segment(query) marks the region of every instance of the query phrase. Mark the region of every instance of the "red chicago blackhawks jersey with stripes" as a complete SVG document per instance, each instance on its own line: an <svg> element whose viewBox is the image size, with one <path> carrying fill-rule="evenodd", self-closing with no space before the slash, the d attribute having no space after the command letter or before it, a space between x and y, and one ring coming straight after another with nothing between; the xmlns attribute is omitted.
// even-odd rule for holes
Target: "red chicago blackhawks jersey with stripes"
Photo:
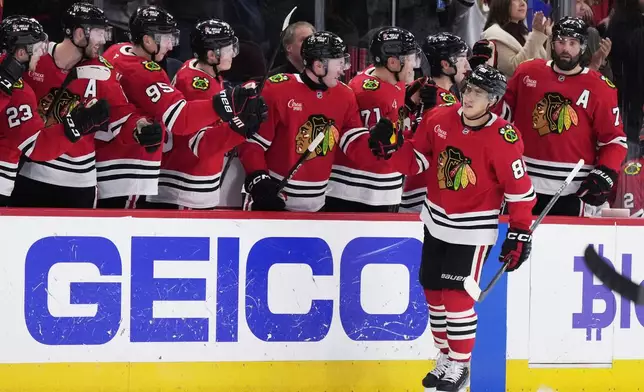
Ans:
<svg viewBox="0 0 644 392"><path fill-rule="evenodd" d="M148 196L147 200L154 202L169 203L191 208L204 209L216 207L219 203L221 185L220 181L225 153L236 145L246 140L245 138L222 125L217 129L207 127L192 134L186 135L173 135L171 142L166 147L162 160L157 195ZM174 87L181 92L187 101L200 100L209 100L223 89L223 79L213 77L197 67L197 59L186 61L173 80Z"/></svg>
<svg viewBox="0 0 644 392"><path fill-rule="evenodd" d="M132 133L140 116L134 113L134 107L128 103L116 78L116 74L113 72L108 80L102 81L91 79L79 79L72 81L63 93L62 98L49 117L44 120L47 126L52 124L61 123L61 119L80 103L94 98L107 100L110 108L110 122L107 131L83 137L57 158L43 163L26 161L19 174L38 181L65 187L93 187L97 185L95 163L95 138L99 140L111 140L122 131ZM50 43L48 54L40 58L35 70L26 74L25 80L33 89L38 99L38 110L43 119L49 108L67 73L57 67L53 59L57 43ZM92 65L104 66L113 71L111 65L102 57L83 60L77 66Z"/></svg>
<svg viewBox="0 0 644 392"><path fill-rule="evenodd" d="M370 167L364 162L351 160L339 148L336 152L329 183L327 195L333 197L374 206L391 205L399 205L401 196L403 176L385 164L381 164ZM400 82L395 85L378 79L373 73L376 68L370 67L363 72L355 76L348 84L355 94L363 123L368 129L375 125L382 118L387 118L398 128L402 128L404 122L405 86L404 82Z"/></svg>
<svg viewBox="0 0 644 392"><path fill-rule="evenodd" d="M0 195L11 196L20 161L22 155L34 161L48 161L56 158L72 147L72 142L65 136L63 124L56 124L46 127L38 112L38 106L36 96L30 86L21 79L13 85L13 93L6 102L6 106L0 112Z"/></svg>
<svg viewBox="0 0 644 392"><path fill-rule="evenodd" d="M604 165L618 173L627 151L615 86L605 77L596 71L584 68L577 75L560 75L553 70L553 62L537 59L522 63L509 81L501 112L510 114L514 124L521 133L525 144L525 162L537 193L544 194L554 194L579 160L583 158L587 162L569 187L564 190L563 195L572 194L577 191L581 182L596 165Z"/></svg>
<svg viewBox="0 0 644 392"><path fill-rule="evenodd" d="M439 106L423 119L412 140L406 140L398 151L388 161L403 174L415 174L427 170L427 193L423 206L421 217L429 232L435 237L449 243L472 245L491 245L495 243L498 235L498 220L503 199L508 202L511 227L528 229L532 220L531 212L535 202L535 192L522 160L523 143L518 133L509 123L493 114L485 125L475 130L463 125L460 105Z"/></svg>
<svg viewBox="0 0 644 392"><path fill-rule="evenodd" d="M422 173L405 177L400 207L400 212L420 212L422 208L426 193L427 173ZM437 89L437 95L436 99L437 105L448 104L454 104L458 103L458 99L451 92L436 85Z"/></svg>
<svg viewBox="0 0 644 392"><path fill-rule="evenodd" d="M324 205L326 192L336 149L342 150L349 158L362 162L372 161L374 165L385 161L377 161L368 147L368 132L359 114L354 92L346 85L342 83L325 91L314 91L304 82L299 74L278 74L270 77L262 93L269 109L268 119L260 126L259 132L239 147L240 159L247 174L260 170L266 171L277 180L282 180L320 132L324 134L324 138L284 188L287 210L296 211L319 211Z"/></svg>
<svg viewBox="0 0 644 392"><path fill-rule="evenodd" d="M610 204L614 208L628 208L632 217L644 218L644 173L643 169L644 163L644 157L639 157L641 158L628 161L623 165L619 173L617 185L614 189L613 199Z"/></svg>

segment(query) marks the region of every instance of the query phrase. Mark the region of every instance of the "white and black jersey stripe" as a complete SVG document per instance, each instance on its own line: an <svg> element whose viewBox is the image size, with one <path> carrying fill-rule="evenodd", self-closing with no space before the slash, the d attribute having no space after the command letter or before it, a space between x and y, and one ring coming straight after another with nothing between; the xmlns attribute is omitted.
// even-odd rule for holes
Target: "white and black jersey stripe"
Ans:
<svg viewBox="0 0 644 392"><path fill-rule="evenodd" d="M138 159L112 159L107 161L97 162L96 165L98 184L98 198L103 199L117 197L136 195L153 195L157 193L157 188L160 169L160 161L149 161Z"/></svg>
<svg viewBox="0 0 644 392"><path fill-rule="evenodd" d="M146 200L156 203L166 203L175 204L190 208L199 209L208 209L216 207L219 203L221 183L220 184L221 173L217 173L212 175L192 175L176 171L162 169L160 174L157 195L148 196Z"/></svg>
<svg viewBox="0 0 644 392"><path fill-rule="evenodd" d="M53 160L42 162L26 161L20 171L20 175L38 181L63 187L82 188L92 187L96 186L95 152L79 157L74 157L64 154Z"/></svg>
<svg viewBox="0 0 644 392"><path fill-rule="evenodd" d="M555 194L568 175L576 165L576 163L566 163L545 161L527 157L524 158L528 173L532 181L536 193L541 194L551 195ZM562 192L562 196L573 194L577 191L581 183L593 168L593 165L584 165L568 187Z"/></svg>
<svg viewBox="0 0 644 392"><path fill-rule="evenodd" d="M272 142L267 139L266 139L257 133L255 133L247 140L250 142L258 144L264 151L267 151L270 147L272 143Z"/></svg>
<svg viewBox="0 0 644 392"><path fill-rule="evenodd" d="M536 193L533 187L531 187L530 190L525 193L521 194L514 194L504 193L504 197L507 202L522 202L534 200L536 197Z"/></svg>
<svg viewBox="0 0 644 392"><path fill-rule="evenodd" d="M286 210L291 211L316 212L322 209L325 203L325 197L328 185L328 181L312 182L306 181L290 180L284 188L283 193L287 196L286 205ZM283 177L274 172L270 171L269 175L278 181L282 181Z"/></svg>
<svg viewBox="0 0 644 392"><path fill-rule="evenodd" d="M402 193L403 175L398 172L382 174L369 172L339 165L333 165L329 182L327 195L333 197L344 200L352 201L374 206L397 205L400 203Z"/></svg>
<svg viewBox="0 0 644 392"><path fill-rule="evenodd" d="M181 112L187 103L185 99L182 99L169 106L162 116L162 120L168 132L172 133L173 127L179 116Z"/></svg>
<svg viewBox="0 0 644 392"><path fill-rule="evenodd" d="M495 243L498 235L498 224L500 209L463 213L447 214L443 208L425 199L421 213L421 218L432 236L449 243L468 245L487 245Z"/></svg>
<svg viewBox="0 0 644 392"><path fill-rule="evenodd" d="M95 139L105 142L109 142L115 138L120 134L122 127L125 123L131 116L131 113L115 121L111 122L108 126L108 131L99 131L95 133Z"/></svg>
<svg viewBox="0 0 644 392"><path fill-rule="evenodd" d="M427 189L425 188L421 188L415 189L405 192L403 191L401 199L400 208L400 212L412 212L419 213L422 209L426 197Z"/></svg>
<svg viewBox="0 0 644 392"><path fill-rule="evenodd" d="M339 144L341 149L345 154L345 155L349 156L349 154L347 153L349 145L354 141L358 139L361 135L368 134L367 128L361 128L354 128L350 129L343 134L340 140Z"/></svg>
<svg viewBox="0 0 644 392"><path fill-rule="evenodd" d="M0 194L8 197L12 194L14 187L15 181L18 171L19 163L13 163L0 161Z"/></svg>

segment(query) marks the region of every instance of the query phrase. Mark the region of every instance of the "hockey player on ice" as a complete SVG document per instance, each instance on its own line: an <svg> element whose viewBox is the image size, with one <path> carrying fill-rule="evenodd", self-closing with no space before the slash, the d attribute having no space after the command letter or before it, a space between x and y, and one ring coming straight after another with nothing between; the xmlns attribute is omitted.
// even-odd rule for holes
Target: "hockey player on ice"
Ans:
<svg viewBox="0 0 644 392"><path fill-rule="evenodd" d="M78 105L64 117L62 123L53 123L47 127L38 113L38 106L35 92L21 77L27 70L34 71L39 60L47 51L47 37L42 27L35 19L22 16L15 16L3 20L0 29L1 45L6 52L0 60L0 74L2 89L6 93L5 105L0 112L0 206L8 206L21 156L36 161L48 161L59 157L84 135L88 135L96 131L110 119L100 105L87 108L83 105Z"/></svg>
<svg viewBox="0 0 644 392"><path fill-rule="evenodd" d="M211 126L188 135L174 135L172 143L164 153L162 160L158 194L146 196L146 208L177 209L212 209L219 204L221 185L220 179L224 160L224 154L232 148L246 140L246 135L234 132L211 132ZM211 100L224 89L221 72L230 69L234 58L239 52L238 40L233 30L228 23L215 19L199 22L191 33L191 45L195 58L186 61L173 80L173 86L182 93L187 101L200 100ZM257 128L259 124L255 124L251 128Z"/></svg>
<svg viewBox="0 0 644 392"><path fill-rule="evenodd" d="M135 136L147 123L132 104L128 103L110 63L99 55L102 46L110 39L111 31L102 9L87 3L75 3L65 11L62 22L65 38L61 43L49 42L48 53L41 57L34 71L24 75L25 80L33 89L38 99L38 109L46 124L63 123L66 115L75 107L98 98L94 112L103 107L103 113L95 118L102 119L109 114L109 122L85 129L87 135L83 136L58 158L43 163L26 160L17 178L11 204L15 206L30 207L90 208L95 206L97 180L95 139L106 141L118 139L118 143L129 143L138 147ZM60 96L60 100L54 105L54 99L71 69L78 66L95 66L111 72L108 80L78 79L71 81Z"/></svg>
<svg viewBox="0 0 644 392"><path fill-rule="evenodd" d="M471 70L467 57L468 48L466 43L458 36L448 33L440 33L427 36L422 45L422 49L430 64L432 81L427 81L425 77L415 81L408 91L408 96L412 95L418 90L420 100L415 104L411 99L407 99L407 104L411 111L416 112L418 117L422 117L421 109L425 114L437 105L448 103L457 103L460 99L459 86L463 83L466 73ZM426 184L425 173L406 177L404 182L401 206L401 212L413 212L417 213L421 211L426 192Z"/></svg>
<svg viewBox="0 0 644 392"><path fill-rule="evenodd" d="M277 74L270 77L262 93L269 108L268 119L260 125L260 131L239 147L240 159L247 174L244 190L247 196L244 202L244 209L267 211L319 211L324 207L326 191L336 150L340 148L347 157L368 164L386 164L371 155L367 141L368 131L359 115L355 93L346 85L338 80L350 66L346 45L339 36L330 32L316 32L304 41L301 51L306 70L299 74ZM322 141L308 157L301 167L287 183L282 194L279 188L279 183L307 150L315 138L324 134Z"/></svg>
<svg viewBox="0 0 644 392"><path fill-rule="evenodd" d="M369 49L375 64L355 76L348 84L355 94L362 119L366 128L374 126L381 118L387 118L400 129L405 119L405 86L413 81L414 69L420 67L419 48L413 34L404 29L396 27L384 27L374 34ZM339 148L335 154L326 200L325 211L336 212L397 212L401 197L403 176L383 163L370 167L363 161L354 161L347 157Z"/></svg>
<svg viewBox="0 0 644 392"><path fill-rule="evenodd" d="M463 280L470 275L476 280L480 278L482 266L498 236L499 209L504 198L509 206L510 221L507 236L503 243L499 261L509 261L508 271L516 270L529 256L532 240L529 230L532 219L531 211L535 202L535 192L522 160L524 142L513 126L489 111L505 93L507 79L498 71L486 64L476 68L466 80L461 105L445 104L436 108L423 119L412 139L404 141L401 147L389 145L394 128L380 121L370 132L370 144L375 154L381 155L382 151L389 151L388 162L405 175L427 171L427 194L421 214L425 227L420 274L420 280L429 306L431 327L435 345L441 351L436 366L421 382L428 391L450 392L461 391L470 384L469 365L476 334L477 316L474 310L474 300L464 291Z"/></svg>
<svg viewBox="0 0 644 392"><path fill-rule="evenodd" d="M567 175L581 158L587 163L557 201L550 213L554 215L583 216L586 209L588 214L595 214L594 210L606 202L617 179L619 170L627 151L615 86L604 76L579 64L581 54L586 48L588 36L586 23L580 18L564 17L553 25L551 51L553 60L536 59L522 63L517 69L509 82L502 109L505 118L509 113L525 141L525 162L537 194L537 202L533 214L540 214Z"/></svg>
<svg viewBox="0 0 644 392"><path fill-rule="evenodd" d="M157 6L144 6L138 8L130 18L129 25L132 42L113 45L105 52L105 57L112 62L120 74L122 87L129 100L145 113L161 123L166 131L163 148L148 152L140 150L121 151L121 161L136 168L121 174L140 186L131 190L130 197L118 197L123 204L129 199L132 204L142 195L156 195L162 151L167 152L173 147L173 135L193 135L204 128L207 132L236 133L244 136L253 133L263 114L263 104L253 88L230 88L221 91L210 99L204 99L187 101L183 94L172 86L168 76L159 63L178 42L178 31L176 22L171 14Z"/></svg>

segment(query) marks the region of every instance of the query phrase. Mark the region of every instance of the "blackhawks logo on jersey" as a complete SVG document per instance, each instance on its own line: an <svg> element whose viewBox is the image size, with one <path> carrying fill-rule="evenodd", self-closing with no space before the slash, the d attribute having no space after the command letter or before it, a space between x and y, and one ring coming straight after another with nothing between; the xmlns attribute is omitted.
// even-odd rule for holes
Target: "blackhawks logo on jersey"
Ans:
<svg viewBox="0 0 644 392"><path fill-rule="evenodd" d="M378 80L374 79L365 79L363 83L362 88L365 90L373 91L378 89L380 87L380 83Z"/></svg>
<svg viewBox="0 0 644 392"><path fill-rule="evenodd" d="M505 141L511 144L513 144L519 140L518 134L511 124L506 124L505 126L499 129L499 132L502 136Z"/></svg>
<svg viewBox="0 0 644 392"><path fill-rule="evenodd" d="M464 189L471 185L476 185L477 179L476 175L471 166L472 162L470 158L466 157L462 151L452 146L447 146L447 148L439 154L438 159L437 176L440 189L447 189L456 191L460 189Z"/></svg>
<svg viewBox="0 0 644 392"><path fill-rule="evenodd" d="M638 175L641 171L642 165L640 162L632 161L627 164L624 168L624 174L633 176Z"/></svg>
<svg viewBox="0 0 644 392"><path fill-rule="evenodd" d="M339 141L339 132L333 124L332 120L323 115L311 115L305 123L301 125L295 138L295 149L297 154L303 154L308 148L312 142L320 133L324 133L324 138L322 141L309 156L307 160L320 156L325 156L331 152Z"/></svg>
<svg viewBox="0 0 644 392"><path fill-rule="evenodd" d="M561 134L565 131L569 130L573 125L577 126L579 121L578 116L575 110L572 106L572 101L559 93L551 92L547 92L544 96L535 106L532 113L532 123L533 129L537 130L540 136L544 136L551 133Z"/></svg>
<svg viewBox="0 0 644 392"><path fill-rule="evenodd" d="M202 90L204 91L209 89L210 83L208 79L204 77L196 76L192 79L192 84L191 84L194 89Z"/></svg>
<svg viewBox="0 0 644 392"><path fill-rule="evenodd" d="M615 89L616 87L612 81L606 77L602 75L601 78L610 88Z"/></svg>
<svg viewBox="0 0 644 392"><path fill-rule="evenodd" d="M289 78L286 74L280 73L269 77L268 80L273 83L278 83L287 81Z"/></svg>
<svg viewBox="0 0 644 392"><path fill-rule="evenodd" d="M451 93L447 92L442 92L439 94L442 101L447 104L453 104L457 102L457 100L455 96Z"/></svg>
<svg viewBox="0 0 644 392"><path fill-rule="evenodd" d="M142 63L145 69L152 72L159 71L161 70L161 66L157 63L153 61L145 61Z"/></svg>
<svg viewBox="0 0 644 392"><path fill-rule="evenodd" d="M100 56L99 55L98 59L104 66L111 70L112 68L113 70L113 65L107 60L104 57Z"/></svg>
<svg viewBox="0 0 644 392"><path fill-rule="evenodd" d="M50 90L50 93L43 97L39 102L38 107L38 111L46 126L64 122L61 120L74 109L80 103L80 96L69 92L68 90L64 90L59 101L53 109L49 117L45 119L45 116L54 98L58 91L57 88Z"/></svg>

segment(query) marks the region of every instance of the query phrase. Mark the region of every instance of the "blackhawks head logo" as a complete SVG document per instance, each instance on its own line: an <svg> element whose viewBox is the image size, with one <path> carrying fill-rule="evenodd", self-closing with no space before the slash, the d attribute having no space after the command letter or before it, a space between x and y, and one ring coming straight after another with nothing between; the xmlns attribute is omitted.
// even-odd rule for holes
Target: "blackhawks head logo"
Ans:
<svg viewBox="0 0 644 392"><path fill-rule="evenodd" d="M560 134L570 129L572 125L578 125L578 116L575 110L572 106L572 101L559 93L550 92L545 94L544 98L537 102L532 114L532 123L533 129L538 130L540 137L552 133Z"/></svg>
<svg viewBox="0 0 644 392"><path fill-rule="evenodd" d="M372 90L370 91L376 90L379 88L380 84L378 80L374 79L365 79L363 83L362 88L365 90Z"/></svg>
<svg viewBox="0 0 644 392"><path fill-rule="evenodd" d="M339 141L339 132L336 127L332 124L330 119L323 115L311 115L305 123L301 125L295 139L296 148L295 146L296 153L301 155L305 152L316 137L321 133L325 135L322 141L309 156L307 160L313 159L318 156L324 156L331 152Z"/></svg>
<svg viewBox="0 0 644 392"><path fill-rule="evenodd" d="M208 89L210 83L208 79L204 77L195 76L192 81L192 87L195 89L202 90L204 91Z"/></svg>
<svg viewBox="0 0 644 392"><path fill-rule="evenodd" d="M152 72L159 71L161 70L161 68L159 64L153 61L144 61L143 64L145 69Z"/></svg>
<svg viewBox="0 0 644 392"><path fill-rule="evenodd" d="M447 189L456 191L460 189L464 189L470 185L476 185L477 179L475 173L471 167L472 160L465 156L462 151L453 147L449 146L439 154L438 159L437 176L440 189Z"/></svg>
<svg viewBox="0 0 644 392"><path fill-rule="evenodd" d="M289 80L289 78L286 74L280 73L269 77L268 80L273 83L278 83L283 82Z"/></svg>
<svg viewBox="0 0 644 392"><path fill-rule="evenodd" d="M633 161L627 164L624 168L624 174L629 175L633 176L637 175L641 172L642 166L643 165L639 162Z"/></svg>
<svg viewBox="0 0 644 392"><path fill-rule="evenodd" d="M447 104L451 104L449 105L456 103L457 101L456 97L451 93L447 92L441 92L440 95L440 97L443 103Z"/></svg>
<svg viewBox="0 0 644 392"><path fill-rule="evenodd" d="M68 115L80 102L80 96L71 93L65 89L59 101L53 109L49 117L45 119L45 116L57 93L58 89L51 89L50 93L43 97L39 102L38 107L38 111L46 126L64 122L61 120Z"/></svg>

